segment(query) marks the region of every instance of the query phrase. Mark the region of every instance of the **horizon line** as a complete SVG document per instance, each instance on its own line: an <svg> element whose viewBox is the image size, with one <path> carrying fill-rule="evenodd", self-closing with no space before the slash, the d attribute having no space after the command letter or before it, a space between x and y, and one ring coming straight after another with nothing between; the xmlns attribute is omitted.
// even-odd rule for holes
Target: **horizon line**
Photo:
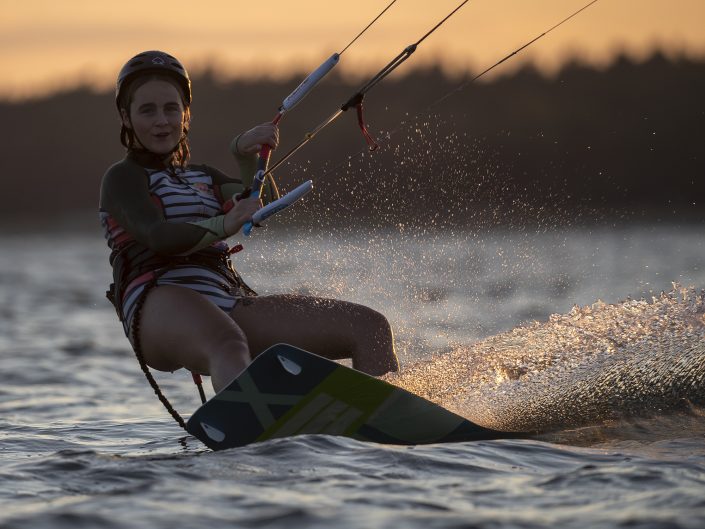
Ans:
<svg viewBox="0 0 705 529"><path fill-rule="evenodd" d="M705 64L705 49L695 51L691 49L668 49L656 46L646 51L637 52L623 47L618 50L606 61L592 59L582 52L567 53L557 65L545 65L530 54L519 58L502 70L479 82L490 83L497 80L515 75L520 71L533 70L542 77L548 79L555 78L566 70L576 67L597 71L606 71L622 61L637 65L645 64L660 57L672 63L684 61ZM83 90L88 90L97 94L108 93L114 90L114 82L103 79L97 79L85 73L79 73L76 80L70 83L65 82L66 76L62 76L64 80L47 81L31 90L11 89L0 89L0 104L19 104L50 99L55 96ZM222 84L247 83L271 83L276 84L293 82L304 78L309 72L299 65L278 74L267 73L256 71L249 75L234 75L216 59L211 57L198 66L190 68L190 77L195 80L211 78ZM448 80L462 80L475 75L485 68L479 66L475 68L465 67L454 68L441 58L436 57L429 61L424 61L412 65L405 71L397 73L397 77L402 79L421 72L440 71ZM362 72L335 70L330 74L330 78L341 79L346 82L355 83L365 79L376 71L371 68Z"/></svg>

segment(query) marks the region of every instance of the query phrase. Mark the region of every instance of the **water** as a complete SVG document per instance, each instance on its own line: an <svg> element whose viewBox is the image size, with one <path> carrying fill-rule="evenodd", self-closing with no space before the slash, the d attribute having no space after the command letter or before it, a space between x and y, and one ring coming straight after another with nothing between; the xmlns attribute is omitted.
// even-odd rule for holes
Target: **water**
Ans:
<svg viewBox="0 0 705 529"><path fill-rule="evenodd" d="M325 436L302 436L213 453L188 436L168 417L144 380L104 291L109 279L106 248L98 232L0 235L0 350L3 378L0 400L0 528L89 527L123 528L226 527L611 527L702 527L705 522L705 464L704 423L705 356L702 295L685 287L705 285L705 257L701 227L643 226L611 229L562 229L538 233L510 231L415 234L399 230L369 233L319 232L297 234L271 231L257 233L237 256L243 276L261 293L295 291L343 298L371 305L391 318L404 370L392 380L485 425L531 429L528 439L411 447L384 446ZM157 374L157 379L176 408L187 415L198 403L198 396L186 373Z"/></svg>

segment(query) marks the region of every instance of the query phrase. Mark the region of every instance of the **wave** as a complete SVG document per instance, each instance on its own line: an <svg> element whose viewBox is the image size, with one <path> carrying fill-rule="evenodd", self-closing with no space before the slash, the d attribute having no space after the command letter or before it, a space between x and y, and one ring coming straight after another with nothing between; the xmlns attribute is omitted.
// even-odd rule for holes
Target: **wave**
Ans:
<svg viewBox="0 0 705 529"><path fill-rule="evenodd" d="M488 338L470 346L460 346L430 359L413 365L387 379L391 382L440 404L484 426L509 431L546 432L670 413L699 413L699 407L705 404L705 293L674 284L672 290L648 301L628 299L616 304L607 304L599 301L589 306L575 307L567 314L550 316L547 322L534 322Z"/></svg>

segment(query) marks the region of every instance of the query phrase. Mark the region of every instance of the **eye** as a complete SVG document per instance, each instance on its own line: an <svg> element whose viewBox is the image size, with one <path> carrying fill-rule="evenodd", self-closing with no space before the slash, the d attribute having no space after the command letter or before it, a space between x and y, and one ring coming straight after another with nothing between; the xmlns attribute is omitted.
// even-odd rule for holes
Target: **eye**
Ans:
<svg viewBox="0 0 705 529"><path fill-rule="evenodd" d="M155 112L157 108L153 105L143 105L138 108L138 112L143 115L148 115Z"/></svg>

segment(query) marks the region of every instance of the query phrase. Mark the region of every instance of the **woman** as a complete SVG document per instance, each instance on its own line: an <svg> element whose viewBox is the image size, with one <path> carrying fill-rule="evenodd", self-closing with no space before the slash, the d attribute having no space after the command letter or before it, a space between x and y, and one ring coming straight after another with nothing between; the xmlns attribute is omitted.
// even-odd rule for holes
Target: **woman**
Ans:
<svg viewBox="0 0 705 529"><path fill-rule="evenodd" d="M114 281L108 294L115 306L126 333L143 364L164 372L184 368L196 373L209 374L216 392L236 377L257 354L275 343L288 343L331 359L352 358L354 368L377 376L398 369L391 328L384 316L366 307L343 301L294 295L258 296L246 286L231 265L226 239L238 232L260 206L259 200L246 195L253 178L259 150L264 143L276 149L279 129L271 124L262 124L237 136L230 147L240 167L241 179L232 178L207 165L189 165L188 134L190 120L191 86L187 72L178 60L164 52L148 51L133 57L120 71L117 82L116 101L122 124L121 141L127 150L126 157L108 169L101 184L100 214L111 253ZM223 205L235 194L234 206L225 213Z"/></svg>

